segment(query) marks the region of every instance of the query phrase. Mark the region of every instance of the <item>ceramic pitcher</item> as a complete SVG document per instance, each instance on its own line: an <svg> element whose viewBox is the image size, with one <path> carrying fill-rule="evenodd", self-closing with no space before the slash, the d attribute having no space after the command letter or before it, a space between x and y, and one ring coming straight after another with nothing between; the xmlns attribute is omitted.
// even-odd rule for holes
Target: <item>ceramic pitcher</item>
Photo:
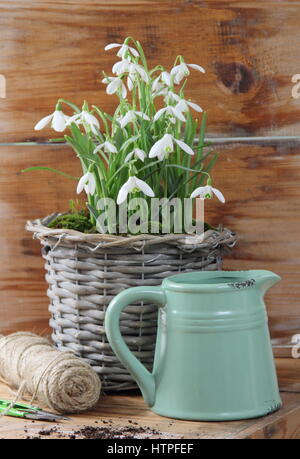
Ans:
<svg viewBox="0 0 300 459"><path fill-rule="evenodd" d="M197 272L174 275L165 279L160 287L142 287L130 288L117 295L109 305L106 315L106 332L112 348L120 360L137 381L146 402L154 412L161 415L179 419L211 421L236 420L261 416L277 410L281 405L267 321L267 314L263 298L266 291L281 278L275 274L265 270ZM154 363L152 373L145 368L128 348L120 332L119 321L121 312L127 305L140 301L156 303L159 309L158 329Z"/></svg>

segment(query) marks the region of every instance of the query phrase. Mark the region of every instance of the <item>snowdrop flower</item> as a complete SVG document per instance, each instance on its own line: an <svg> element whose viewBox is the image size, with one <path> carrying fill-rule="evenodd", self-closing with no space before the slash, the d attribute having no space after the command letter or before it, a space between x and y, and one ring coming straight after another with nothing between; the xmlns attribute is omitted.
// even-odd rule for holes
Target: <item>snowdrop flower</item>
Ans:
<svg viewBox="0 0 300 459"><path fill-rule="evenodd" d="M179 84L183 78L184 78L190 74L189 67L199 71L205 74L205 70L201 66L194 64L187 64L183 62L182 63L173 67L171 71L171 75L173 76L175 84Z"/></svg>
<svg viewBox="0 0 300 459"><path fill-rule="evenodd" d="M183 112L187 112L189 110L189 106L190 107L196 111L198 112L202 112L203 110L199 105L192 102L188 101L184 99L181 99L176 106L177 109Z"/></svg>
<svg viewBox="0 0 300 459"><path fill-rule="evenodd" d="M120 189L117 198L117 202L118 206L120 204L126 200L129 193L134 191L135 192L140 191L144 193L146 195L150 197L154 197L154 193L150 186L145 182L144 181L139 179L135 176L131 176L127 181Z"/></svg>
<svg viewBox="0 0 300 459"><path fill-rule="evenodd" d="M34 129L36 130L40 130L44 128L45 126L51 122L51 126L55 131L59 132L63 132L65 129L70 117L64 114L63 113L60 109L56 108L56 110L51 114L43 118L36 124Z"/></svg>
<svg viewBox="0 0 300 459"><path fill-rule="evenodd" d="M120 117L118 121L119 121L121 128L123 128L129 123L137 120L137 117L139 117L145 120L150 120L150 118L145 114L143 112L130 110L131 111L128 111L124 117Z"/></svg>
<svg viewBox="0 0 300 459"><path fill-rule="evenodd" d="M78 183L77 190L77 194L80 194L85 188L86 193L92 195L95 193L96 187L96 183L95 178L93 173L89 172L85 173L80 179Z"/></svg>
<svg viewBox="0 0 300 459"><path fill-rule="evenodd" d="M174 142L184 151L190 155L194 155L194 151L184 142L180 140L176 139L170 134L165 134L162 138L155 143L150 150L149 154L149 158L158 157L159 160L162 160L174 151Z"/></svg>
<svg viewBox="0 0 300 459"><path fill-rule="evenodd" d="M93 153L95 154L102 150L107 153L117 153L117 148L111 142L107 141L105 141L105 142L97 146Z"/></svg>
<svg viewBox="0 0 300 459"><path fill-rule="evenodd" d="M225 202L225 198L221 191L209 185L199 187L194 190L191 195L191 198L195 198L195 197L199 196L201 200L203 200L207 198L212 198L213 194L223 203Z"/></svg>
<svg viewBox="0 0 300 459"><path fill-rule="evenodd" d="M133 88L134 83L137 79L138 74L144 82L147 83L149 82L149 78L147 73L143 67L141 65L132 63L129 68L129 72L127 80L128 89L131 91Z"/></svg>
<svg viewBox="0 0 300 459"><path fill-rule="evenodd" d="M140 65L135 63L132 63L128 58L114 64L113 68L112 69L113 73L120 75L124 73L128 73L128 79L127 81L129 90L132 90L133 86L134 81L135 82L138 75L142 78L143 81L147 83L149 82L149 78L147 73L144 68Z"/></svg>
<svg viewBox="0 0 300 459"><path fill-rule="evenodd" d="M172 81L171 74L169 72L165 71L164 70L161 74L161 81L168 86L171 86L172 85Z"/></svg>
<svg viewBox="0 0 300 459"><path fill-rule="evenodd" d="M115 63L112 68L112 72L115 74L119 75L126 72L129 72L130 68L131 62L129 58L126 58L122 60Z"/></svg>
<svg viewBox="0 0 300 459"><path fill-rule="evenodd" d="M107 51L114 48L120 48L117 54L118 57L125 58L126 54L130 52L134 57L139 57L139 55L138 51L134 48L127 45L123 43L124 44L113 43L109 43L111 44L106 45L104 49L106 51Z"/></svg>
<svg viewBox="0 0 300 459"><path fill-rule="evenodd" d="M183 115L181 110L177 109L177 107L172 106L168 106L158 110L153 119L155 121L156 121L165 113L174 117L181 121L185 122L186 120L186 119ZM171 118L171 122L173 119L174 118Z"/></svg>
<svg viewBox="0 0 300 459"><path fill-rule="evenodd" d="M127 155L125 159L125 163L129 161L134 157L141 160L143 163L146 156L146 154L142 149L136 148L134 150Z"/></svg>
<svg viewBox="0 0 300 459"><path fill-rule="evenodd" d="M119 77L105 77L102 81L103 83L108 84L107 89L106 87L106 92L109 96L115 93L120 89L121 89L121 93L123 98L126 98L127 92L126 86L124 84L121 78Z"/></svg>
<svg viewBox="0 0 300 459"><path fill-rule="evenodd" d="M165 98L166 103L169 103L169 101L178 102L176 106L176 108L180 110L181 112L185 112L189 110L189 107L193 108L194 110L198 112L202 112L203 110L199 105L192 102L186 100L182 98L178 95L171 91L168 91L168 92Z"/></svg>
<svg viewBox="0 0 300 459"><path fill-rule="evenodd" d="M81 124L85 124L89 125L91 129L94 134L97 134L96 128L100 130L100 125L98 120L95 116L91 114L86 110L82 110L79 114L75 114L75 115L69 118L67 125L69 125L72 123Z"/></svg>
<svg viewBox="0 0 300 459"><path fill-rule="evenodd" d="M153 81L152 86L152 90L154 97L159 96L161 95L166 96L168 92L168 88L165 86L171 86L172 82L171 81L171 76L169 72L164 71Z"/></svg>

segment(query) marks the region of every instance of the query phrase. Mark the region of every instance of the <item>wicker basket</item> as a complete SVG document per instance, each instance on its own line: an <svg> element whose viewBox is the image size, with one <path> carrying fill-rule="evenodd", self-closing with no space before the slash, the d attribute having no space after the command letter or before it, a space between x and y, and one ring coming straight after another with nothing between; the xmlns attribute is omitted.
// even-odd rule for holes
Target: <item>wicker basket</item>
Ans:
<svg viewBox="0 0 300 459"><path fill-rule="evenodd" d="M212 230L206 231L203 236L170 235L158 236L149 235L128 237L96 234L86 234L72 230L50 229L46 225L59 214L54 214L44 219L26 223L26 228L34 233L34 237L39 239L43 247L42 253L46 263L46 279L49 285L48 294L50 301L49 310L51 314L50 324L53 330L52 338L59 349L73 352L91 364L101 378L103 390L125 390L137 387L135 382L113 353L107 340L104 328L105 311L111 299L125 288L144 285L159 285L163 278L179 271L184 272L196 270L217 270L222 268L222 254L235 245L236 235L227 229ZM156 339L157 308L154 304L139 303L127 307L122 314L120 324L122 333L129 347L146 367L151 369Z"/></svg>

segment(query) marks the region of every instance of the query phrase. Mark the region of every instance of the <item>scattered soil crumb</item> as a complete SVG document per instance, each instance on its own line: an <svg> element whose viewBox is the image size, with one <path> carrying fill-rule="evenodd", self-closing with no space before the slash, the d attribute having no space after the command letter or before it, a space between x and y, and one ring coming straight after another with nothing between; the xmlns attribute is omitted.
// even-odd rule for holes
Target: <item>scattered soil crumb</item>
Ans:
<svg viewBox="0 0 300 459"><path fill-rule="evenodd" d="M26 439L40 439L51 436L62 439L122 439L151 438L155 435L159 435L162 433L150 427L133 426L134 423L131 420L130 425L121 427L87 426L82 427L77 430L64 432L59 429L59 426L55 426L49 429L42 429L38 432L38 436L27 436Z"/></svg>

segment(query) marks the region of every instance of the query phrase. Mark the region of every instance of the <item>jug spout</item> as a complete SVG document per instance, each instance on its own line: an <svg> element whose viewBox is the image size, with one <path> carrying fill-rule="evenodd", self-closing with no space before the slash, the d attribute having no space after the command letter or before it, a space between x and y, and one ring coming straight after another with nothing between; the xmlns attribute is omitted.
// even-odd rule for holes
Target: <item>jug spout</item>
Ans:
<svg viewBox="0 0 300 459"><path fill-rule="evenodd" d="M263 295L274 285L281 280L281 277L271 271L265 270L259 270L254 272L255 275L253 276L255 281L257 285L260 289Z"/></svg>

